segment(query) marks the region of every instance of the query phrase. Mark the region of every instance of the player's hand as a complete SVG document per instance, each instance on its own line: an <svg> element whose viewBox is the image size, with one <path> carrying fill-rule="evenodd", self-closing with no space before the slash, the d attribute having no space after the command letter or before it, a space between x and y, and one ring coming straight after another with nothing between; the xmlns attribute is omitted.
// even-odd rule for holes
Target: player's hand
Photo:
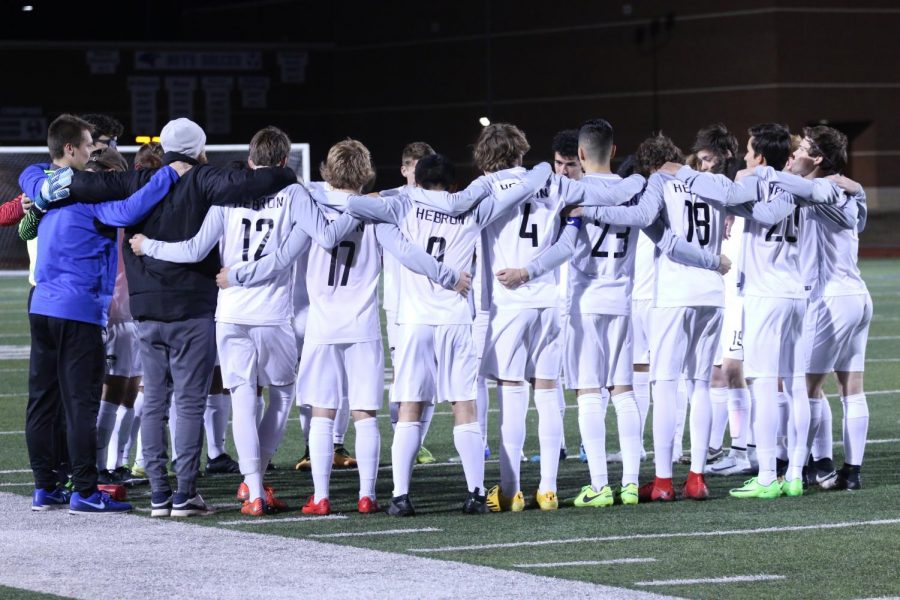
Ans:
<svg viewBox="0 0 900 600"><path fill-rule="evenodd" d="M454 291L458 292L458 293L466 298L471 287L472 277L470 273L463 271L459 271L459 279L455 287L454 286Z"/></svg>
<svg viewBox="0 0 900 600"><path fill-rule="evenodd" d="M28 212L28 210L32 207L33 203L32 199L23 193L21 197L21 205L24 212Z"/></svg>
<svg viewBox="0 0 900 600"><path fill-rule="evenodd" d="M720 262L719 266L717 270L720 274L724 275L730 271L732 264L732 262L726 255L722 254L720 256Z"/></svg>
<svg viewBox="0 0 900 600"><path fill-rule="evenodd" d="M826 178L835 183L841 189L850 194L855 194L859 193L862 187L859 183L843 175L831 175Z"/></svg>
<svg viewBox="0 0 900 600"><path fill-rule="evenodd" d="M194 166L184 161L175 161L169 164L170 167L175 170L180 178Z"/></svg>
<svg viewBox="0 0 900 600"><path fill-rule="evenodd" d="M739 170L735 176L735 181L739 181L742 179L755 173L755 169L744 168L746 169Z"/></svg>
<svg viewBox="0 0 900 600"><path fill-rule="evenodd" d="M679 163L671 162L666 162L663 166L658 169L658 171L674 176L683 165Z"/></svg>
<svg viewBox="0 0 900 600"><path fill-rule="evenodd" d="M529 280L529 275L526 269L518 268L514 268L510 269L503 269L497 272L496 276L501 283L505 287L509 289L515 289Z"/></svg>
<svg viewBox="0 0 900 600"><path fill-rule="evenodd" d="M68 197L70 193L68 187L72 181L72 169L68 167L67 168L59 169L52 173L43 182L38 198L34 199L35 206L42 211L46 212L52 203L62 200Z"/></svg>
<svg viewBox="0 0 900 600"><path fill-rule="evenodd" d="M219 272L216 276L216 282L217 286L221 289L225 289L229 287L228 274L230 269L227 267L222 267Z"/></svg>
<svg viewBox="0 0 900 600"><path fill-rule="evenodd" d="M564 209L563 214L563 218L579 218L583 216L584 210L582 206L569 205Z"/></svg>
<svg viewBox="0 0 900 600"><path fill-rule="evenodd" d="M731 231L734 224L735 219L735 215L727 215L724 222L724 226L723 239L727 240L731 238Z"/></svg>
<svg viewBox="0 0 900 600"><path fill-rule="evenodd" d="M142 246L143 242L147 239L144 235L140 234L136 234L129 239L129 243L134 254L138 256L143 256Z"/></svg>

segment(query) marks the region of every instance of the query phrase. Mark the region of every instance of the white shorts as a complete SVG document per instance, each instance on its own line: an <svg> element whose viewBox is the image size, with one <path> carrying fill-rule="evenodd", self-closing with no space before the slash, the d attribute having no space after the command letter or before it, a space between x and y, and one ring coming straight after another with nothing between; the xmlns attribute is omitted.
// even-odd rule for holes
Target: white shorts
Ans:
<svg viewBox="0 0 900 600"><path fill-rule="evenodd" d="M485 343L486 345L490 316L489 311L476 310L472 328L472 335L476 357L480 363L484 355Z"/></svg>
<svg viewBox="0 0 900 600"><path fill-rule="evenodd" d="M650 381L675 381L682 377L704 381L710 380L714 357L720 340L723 317L723 309L719 307L705 306L701 307L655 307L651 309L651 346Z"/></svg>
<svg viewBox="0 0 900 600"><path fill-rule="evenodd" d="M743 361L744 357L743 346L743 297L726 298L726 303L720 341L716 352L714 364L721 366L723 359Z"/></svg>
<svg viewBox="0 0 900 600"><path fill-rule="evenodd" d="M478 367L472 335L472 327L468 325L442 325L400 324L400 346L396 355L393 402L450 402L474 400L476 396L476 376Z"/></svg>
<svg viewBox="0 0 900 600"><path fill-rule="evenodd" d="M808 305L804 326L804 332L807 354L806 372L818 374L828 373L832 371L851 372L864 372L866 347L873 310L871 295L865 294L825 297L814 300Z"/></svg>
<svg viewBox="0 0 900 600"><path fill-rule="evenodd" d="M351 410L375 411L381 409L384 390L384 355L381 339L363 342L338 344L307 344L300 365L298 380L298 397L302 397L303 404L326 409L338 409L346 398Z"/></svg>
<svg viewBox="0 0 900 600"><path fill-rule="evenodd" d="M560 371L562 350L559 338L560 333L557 307L515 310L493 311L489 322L484 354L481 365L481 375L495 380L524 381L534 378L553 380L557 379Z"/></svg>
<svg viewBox="0 0 900 600"><path fill-rule="evenodd" d="M399 340L399 326L397 323L397 312L393 310L385 310L385 328L387 335L389 352L392 360Z"/></svg>
<svg viewBox="0 0 900 600"><path fill-rule="evenodd" d="M124 377L134 377L143 375L140 357L140 341L136 324L132 321L125 322L109 323L106 331L107 335L105 344L106 360L106 375Z"/></svg>
<svg viewBox="0 0 900 600"><path fill-rule="evenodd" d="M610 387L620 385L633 385L633 348L631 317L618 315L578 314L569 315L565 336L564 374L567 389L585 389Z"/></svg>
<svg viewBox="0 0 900 600"><path fill-rule="evenodd" d="M279 325L248 325L216 322L216 340L221 369L223 385L230 390L244 383L253 386L283 386L292 384L296 380L297 348L292 325L287 323Z"/></svg>
<svg viewBox="0 0 900 600"><path fill-rule="evenodd" d="M646 299L644 300L632 300L632 307L633 349L633 364L647 365L650 361L649 336L650 312L652 304L652 299Z"/></svg>
<svg viewBox="0 0 900 600"><path fill-rule="evenodd" d="M803 341L803 324L807 301L803 299L760 297L748 297L745 300L743 315L744 374L747 379L766 377L787 377L800 376L805 373L805 345Z"/></svg>

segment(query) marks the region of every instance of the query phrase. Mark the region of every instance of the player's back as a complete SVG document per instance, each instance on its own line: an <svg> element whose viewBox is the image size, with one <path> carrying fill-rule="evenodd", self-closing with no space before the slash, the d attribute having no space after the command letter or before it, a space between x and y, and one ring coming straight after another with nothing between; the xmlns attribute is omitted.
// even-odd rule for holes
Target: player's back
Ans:
<svg viewBox="0 0 900 600"><path fill-rule="evenodd" d="M826 227L820 224L819 247L820 260L818 274L819 278L816 289L819 295L829 296L852 295L867 292L867 287L858 268L859 231L865 226L865 207L857 202L856 198L844 196L842 202L848 203L848 209L857 216L857 225L851 228Z"/></svg>
<svg viewBox="0 0 900 600"><path fill-rule="evenodd" d="M306 283L310 301L310 307L305 340L310 343L324 344L369 341L380 338L377 292L379 275L381 271L382 252L375 235L375 226L360 224L334 248L327 250L315 243L311 244L307 264ZM325 185L315 185L313 189L314 197L319 203L325 217L329 222L337 219L347 204L348 193L335 190Z"/></svg>

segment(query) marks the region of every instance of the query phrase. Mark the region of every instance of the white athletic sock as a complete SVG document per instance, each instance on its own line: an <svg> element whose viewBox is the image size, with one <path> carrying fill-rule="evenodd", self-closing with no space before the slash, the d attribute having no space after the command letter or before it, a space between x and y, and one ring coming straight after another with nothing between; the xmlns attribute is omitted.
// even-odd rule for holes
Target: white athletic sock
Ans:
<svg viewBox="0 0 900 600"><path fill-rule="evenodd" d="M588 393L577 396L579 428L585 453L587 456L592 488L598 493L604 486L608 485L608 473L606 459L606 436L605 419L607 403L603 395L596 393Z"/></svg>
<svg viewBox="0 0 900 600"><path fill-rule="evenodd" d="M747 439L750 428L749 417L749 411L751 402L748 388L731 388L727 390L728 398L729 425L732 442L732 447L742 448L746 449L747 445Z"/></svg>
<svg viewBox="0 0 900 600"><path fill-rule="evenodd" d="M564 450L566 449L565 432L565 420L566 404L563 385L561 381L557 379L557 384L555 389L557 396L561 421L560 422L560 448Z"/></svg>
<svg viewBox="0 0 900 600"><path fill-rule="evenodd" d="M520 489L520 475L521 453L524 446L526 430L526 419L528 404L528 385L498 385L496 389L500 412L500 482L502 495L511 499Z"/></svg>
<svg viewBox="0 0 900 600"><path fill-rule="evenodd" d="M756 409L756 420L754 426L757 455L759 465L758 482L766 487L776 479L776 450L778 429L780 425L780 414L778 394L778 378L757 378L752 383L750 390Z"/></svg>
<svg viewBox="0 0 900 600"><path fill-rule="evenodd" d="M822 425L823 400L819 397L809 397L810 416L809 439L809 449L812 450L813 445L818 434L819 429Z"/></svg>
<svg viewBox="0 0 900 600"><path fill-rule="evenodd" d="M862 393L840 398L844 408L844 419L843 432L845 463L859 467L863 462L869 418L869 414L866 396Z"/></svg>
<svg viewBox="0 0 900 600"><path fill-rule="evenodd" d="M721 388L709 388L709 394L711 406L711 425L710 432L709 447L715 449L719 449L723 447L725 431L728 424L729 417L728 404L728 388L723 387Z"/></svg>
<svg viewBox="0 0 900 600"><path fill-rule="evenodd" d="M334 452L333 445L333 439L335 423L329 418L313 416L310 422L309 444L312 476L314 484L314 502L319 502L322 498L329 498L329 482L332 469Z"/></svg>
<svg viewBox="0 0 900 600"><path fill-rule="evenodd" d="M833 458L833 420L831 408L827 396L823 392L820 398L821 408L820 423L813 442L812 451L813 460L819 460L823 458Z"/></svg>
<svg viewBox="0 0 900 600"><path fill-rule="evenodd" d="M749 400L749 422L746 428L745 440L748 448L756 446L755 437L756 410L757 405L748 387L747 393ZM755 449L754 451L754 459L755 457Z"/></svg>
<svg viewBox="0 0 900 600"><path fill-rule="evenodd" d="M123 405L118 407L116 415L116 421L107 456L107 466L111 469L116 469L125 464L124 449L129 439L134 418L134 408L129 408Z"/></svg>
<svg viewBox="0 0 900 600"><path fill-rule="evenodd" d="M646 420L649 413L650 399L650 394L649 373L645 372L635 371L633 375L633 386L635 399L639 412L641 429L640 430L641 447L642 453L644 448L644 437Z"/></svg>
<svg viewBox="0 0 900 600"><path fill-rule="evenodd" d="M435 409L436 403L432 402L430 403L423 403L422 412L420 418L420 422L422 425L420 435L420 446L423 445L432 421L433 416Z"/></svg>
<svg viewBox="0 0 900 600"><path fill-rule="evenodd" d="M399 420L399 412L400 402L389 402L390 418L392 431L393 429L394 431Z"/></svg>
<svg viewBox="0 0 900 600"><path fill-rule="evenodd" d="M478 421L481 431L484 444L487 447L488 412L489 404L489 395L486 378L482 376L478 376L476 380L476 409Z"/></svg>
<svg viewBox="0 0 900 600"><path fill-rule="evenodd" d="M129 435L122 449L122 456L123 464L127 463L132 449L139 437L140 425L141 418L144 400L144 395L143 391L139 391L134 404L132 424L129 431ZM135 464L143 464L137 461L142 460L139 452L136 452Z"/></svg>
<svg viewBox="0 0 900 600"><path fill-rule="evenodd" d="M260 454L260 443L256 418L257 411L255 386L241 384L233 389L230 395L233 416L232 425L235 446L237 450L239 467L250 490L250 501L262 496L262 476Z"/></svg>
<svg viewBox="0 0 900 600"><path fill-rule="evenodd" d="M623 467L622 486L632 483L637 484L640 467L640 462L642 447L640 413L633 390L612 396L611 397L616 412L619 441Z"/></svg>
<svg viewBox="0 0 900 600"><path fill-rule="evenodd" d="M377 418L366 418L354 421L356 435L355 440L355 450L358 466L360 485L359 495L360 499L364 497L376 498L375 487L379 463L381 439L378 427Z"/></svg>
<svg viewBox="0 0 900 600"><path fill-rule="evenodd" d="M345 436L349 426L350 412L348 399L344 399L336 412L334 423L333 444L338 445L343 445Z"/></svg>
<svg viewBox="0 0 900 600"><path fill-rule="evenodd" d="M477 489L484 495L484 449L482 441L480 428L477 422L454 426L453 433L455 447L460 457L468 487L468 491L472 492Z"/></svg>
<svg viewBox="0 0 900 600"><path fill-rule="evenodd" d="M107 469L108 448L116 421L116 414L119 406L109 402L101 401L96 424L97 438L97 447L96 462L98 471L102 471Z"/></svg>
<svg viewBox="0 0 900 600"><path fill-rule="evenodd" d="M227 432L227 426L231 411L231 402L228 394L208 394L204 418L207 447L207 454L209 459L214 459L225 453L225 440Z"/></svg>
<svg viewBox="0 0 900 600"><path fill-rule="evenodd" d="M258 426L258 432L260 443L260 458L261 470L264 472L278 448L284 436L294 397L294 383L286 386L269 386L269 402L263 418Z"/></svg>
<svg viewBox="0 0 900 600"><path fill-rule="evenodd" d="M679 416L679 397L678 382L673 380L663 380L651 382L651 392L653 400L653 429L655 473L658 478L672 478L673 468L672 464L674 448L680 441L675 434Z"/></svg>
<svg viewBox="0 0 900 600"><path fill-rule="evenodd" d="M257 420L257 424L261 423L264 416L266 405L264 396L260 394L256 399Z"/></svg>
<svg viewBox="0 0 900 600"><path fill-rule="evenodd" d="M687 382L688 388L691 392L690 405L691 472L703 474L709 449L712 414L712 409L710 395L709 382L700 380L691 380ZM723 411L727 417L727 410Z"/></svg>
<svg viewBox="0 0 900 600"><path fill-rule="evenodd" d="M783 390L777 393L777 403L778 425L776 443L776 457L781 460L789 460L789 443L788 438L790 434L790 424L791 402L789 394ZM782 385L791 385L787 382Z"/></svg>
<svg viewBox="0 0 900 600"><path fill-rule="evenodd" d="M312 407L309 405L301 405L299 408L299 421L304 439L307 447L309 443L309 435L310 421L312 417Z"/></svg>
<svg viewBox="0 0 900 600"><path fill-rule="evenodd" d="M397 424L391 449L392 455L393 496L400 496L409 493L412 468L419 447L421 423L419 421L409 422L402 421Z"/></svg>
<svg viewBox="0 0 900 600"><path fill-rule="evenodd" d="M539 418L539 442L541 459L540 463L541 479L538 488L540 492L557 491L557 479L559 464L560 441L562 434L562 417L559 410L558 393L556 388L550 389L534 389L534 400Z"/></svg>
<svg viewBox="0 0 900 600"><path fill-rule="evenodd" d="M791 417L790 421L792 429L789 434L789 463L788 480L800 479L802 475L802 470L808 459L811 440L810 435L811 409L804 375L785 379L785 385L790 391L789 397L791 404L790 409Z"/></svg>
<svg viewBox="0 0 900 600"><path fill-rule="evenodd" d="M675 429L673 433L673 455L682 456L684 453L684 434L687 421L687 413L689 402L689 393L688 393L685 380L682 378L677 381L675 397L676 401L676 416Z"/></svg>

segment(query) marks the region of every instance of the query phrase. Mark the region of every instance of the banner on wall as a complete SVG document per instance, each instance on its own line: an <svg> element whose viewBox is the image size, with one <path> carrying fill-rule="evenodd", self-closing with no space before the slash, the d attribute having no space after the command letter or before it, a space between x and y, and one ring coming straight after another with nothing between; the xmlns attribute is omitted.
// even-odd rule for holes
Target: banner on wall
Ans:
<svg viewBox="0 0 900 600"><path fill-rule="evenodd" d="M165 78L165 86L168 93L168 106L169 118L173 119L181 117L193 118L194 112L194 93L197 88L197 79L193 76L171 76Z"/></svg>
<svg viewBox="0 0 900 600"><path fill-rule="evenodd" d="M205 93L206 121L204 127L208 134L227 134L231 132L231 91L234 85L234 78L221 76L202 77L202 87Z"/></svg>
<svg viewBox="0 0 900 600"><path fill-rule="evenodd" d="M135 135L157 135L159 130L157 122L157 93L160 88L159 78L154 76L133 76L128 78L128 88L131 93L131 106L132 130Z"/></svg>
<svg viewBox="0 0 900 600"><path fill-rule="evenodd" d="M139 70L191 71L256 71L262 68L262 53L258 51L235 51L227 52L205 51L136 51L134 57L134 69Z"/></svg>

